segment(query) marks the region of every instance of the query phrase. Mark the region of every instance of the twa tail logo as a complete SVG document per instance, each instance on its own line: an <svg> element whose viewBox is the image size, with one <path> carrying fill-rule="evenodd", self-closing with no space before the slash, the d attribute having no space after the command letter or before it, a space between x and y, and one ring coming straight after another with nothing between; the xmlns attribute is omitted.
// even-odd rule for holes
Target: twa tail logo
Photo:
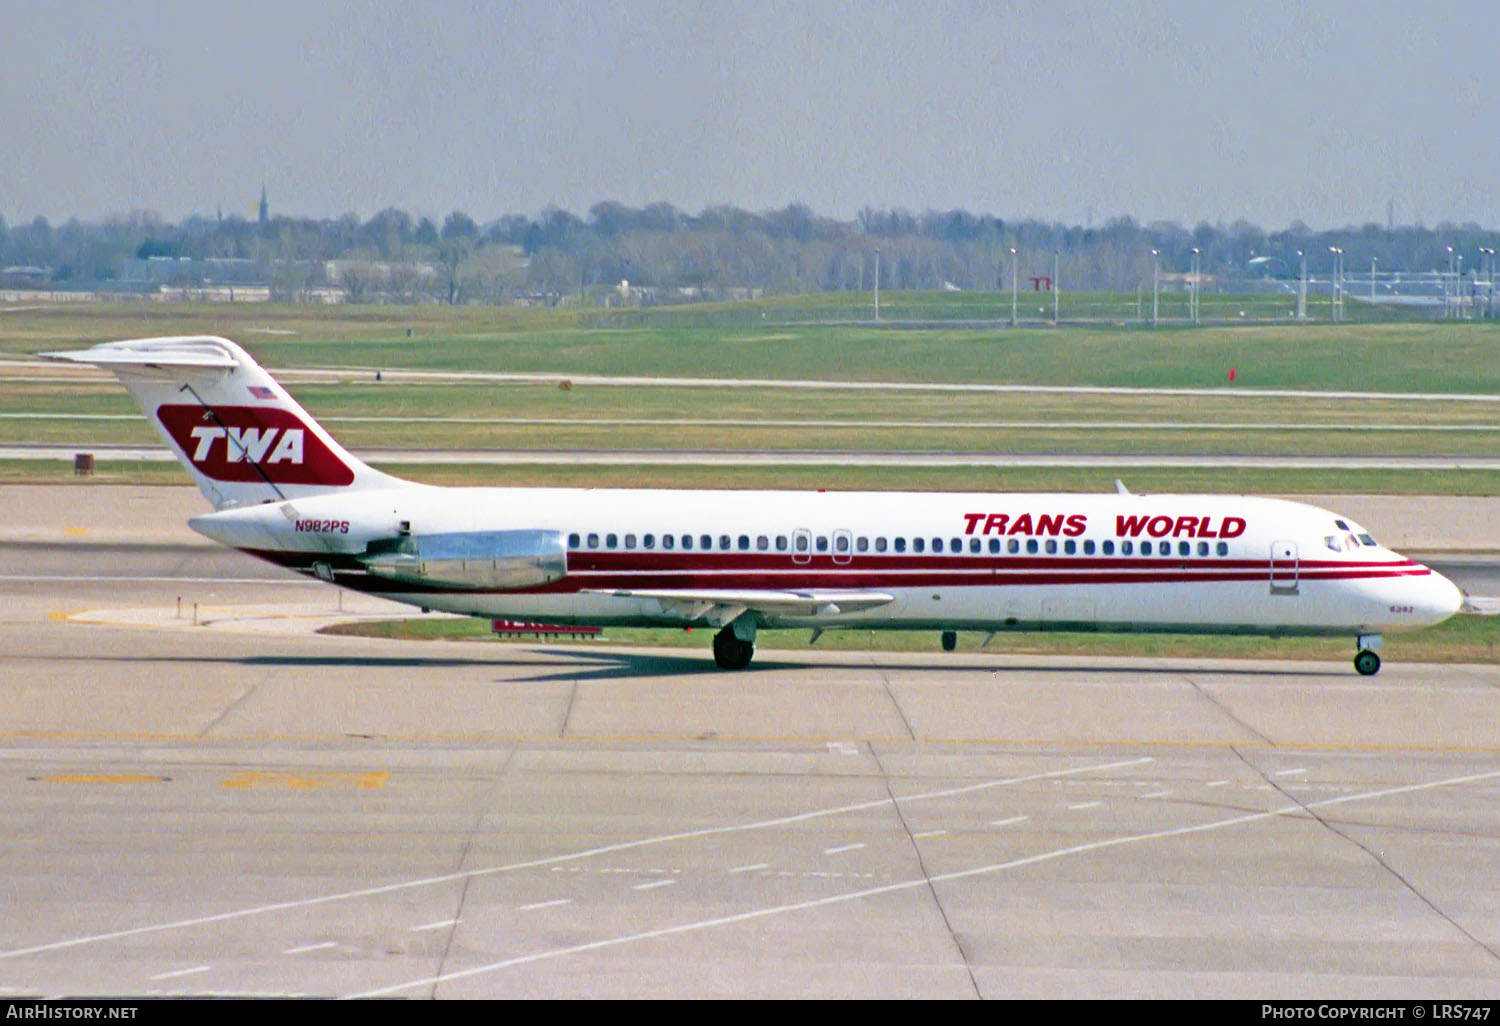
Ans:
<svg viewBox="0 0 1500 1026"><path fill-rule="evenodd" d="M195 468L213 480L238 482L261 481L263 476L275 483L345 486L354 482L354 472L292 412L281 408L237 406L216 407L212 413L198 405L161 405L155 413L162 426Z"/></svg>

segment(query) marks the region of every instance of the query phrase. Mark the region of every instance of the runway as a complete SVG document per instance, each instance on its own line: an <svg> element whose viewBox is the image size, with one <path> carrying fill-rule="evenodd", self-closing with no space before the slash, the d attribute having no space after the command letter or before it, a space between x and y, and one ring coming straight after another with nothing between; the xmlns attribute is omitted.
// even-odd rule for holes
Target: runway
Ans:
<svg viewBox="0 0 1500 1026"><path fill-rule="evenodd" d="M1166 997L1495 999L1500 984L1500 667L1388 664L1369 680L1338 663L767 651L742 675L715 672L707 652L487 643L405 643L315 635L317 624L379 609L343 596L194 540L180 525L201 503L189 489L0 490L0 853L0 995L294 994L339 997Z"/></svg>

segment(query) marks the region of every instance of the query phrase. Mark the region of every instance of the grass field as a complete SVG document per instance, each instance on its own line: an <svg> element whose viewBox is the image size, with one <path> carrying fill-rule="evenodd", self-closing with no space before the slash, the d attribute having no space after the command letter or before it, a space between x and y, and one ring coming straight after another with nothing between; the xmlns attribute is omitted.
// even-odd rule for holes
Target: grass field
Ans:
<svg viewBox="0 0 1500 1026"><path fill-rule="evenodd" d="M1198 328L1086 327L965 327L996 294L888 296L890 317L939 310L950 318L925 327L831 323L841 297L790 297L757 303L620 312L613 327L595 312L563 309L102 305L0 313L0 358L142 334L219 333L238 340L271 369L329 367L328 373L290 385L301 401L351 448L664 450L1228 455L1239 453L1500 456L1500 403L1461 396L1500 396L1500 329L1485 323L1292 324L1276 322ZM639 484L665 486L1108 490L1117 472L970 468L598 468L560 463L548 466L397 467L390 471L438 483ZM113 381L71 374L49 377L14 363L0 366L0 443L156 444L156 435ZM1488 495L1500 489L1500 475L1490 471L1384 472L1243 471L1212 467L1127 473L1136 490L1426 492ZM562 390L557 381L599 375L1228 389L1211 394L1039 394L575 384ZM376 368L470 372L540 372L557 377L536 385L459 381L436 384L375 382ZM181 481L176 468L100 461L104 479ZM0 463L0 480L59 480L72 472L66 463ZM1267 395L1269 389L1396 393L1396 397L1307 398ZM1412 392L1455 396L1442 401L1399 398Z"/></svg>

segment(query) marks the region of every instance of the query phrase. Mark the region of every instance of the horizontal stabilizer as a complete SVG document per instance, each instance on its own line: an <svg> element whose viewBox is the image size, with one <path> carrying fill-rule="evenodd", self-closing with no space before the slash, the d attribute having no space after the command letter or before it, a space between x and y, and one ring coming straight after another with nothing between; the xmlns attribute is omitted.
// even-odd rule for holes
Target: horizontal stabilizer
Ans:
<svg viewBox="0 0 1500 1026"><path fill-rule="evenodd" d="M202 337L170 337L107 343L82 350L40 353L44 359L106 367L121 367L228 370L241 365L229 351L212 345L214 339Z"/></svg>

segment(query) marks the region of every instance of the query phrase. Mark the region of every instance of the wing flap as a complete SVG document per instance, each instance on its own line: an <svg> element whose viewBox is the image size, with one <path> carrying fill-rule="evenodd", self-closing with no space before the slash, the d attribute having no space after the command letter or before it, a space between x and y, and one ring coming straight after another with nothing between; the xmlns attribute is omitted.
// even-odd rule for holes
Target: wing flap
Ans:
<svg viewBox="0 0 1500 1026"><path fill-rule="evenodd" d="M703 619L714 625L724 625L745 612L752 611L772 616L831 617L873 608L894 601L894 596L882 592L825 590L712 590L644 589L610 589L606 590L585 590L585 594L656 600L664 610L691 620Z"/></svg>

